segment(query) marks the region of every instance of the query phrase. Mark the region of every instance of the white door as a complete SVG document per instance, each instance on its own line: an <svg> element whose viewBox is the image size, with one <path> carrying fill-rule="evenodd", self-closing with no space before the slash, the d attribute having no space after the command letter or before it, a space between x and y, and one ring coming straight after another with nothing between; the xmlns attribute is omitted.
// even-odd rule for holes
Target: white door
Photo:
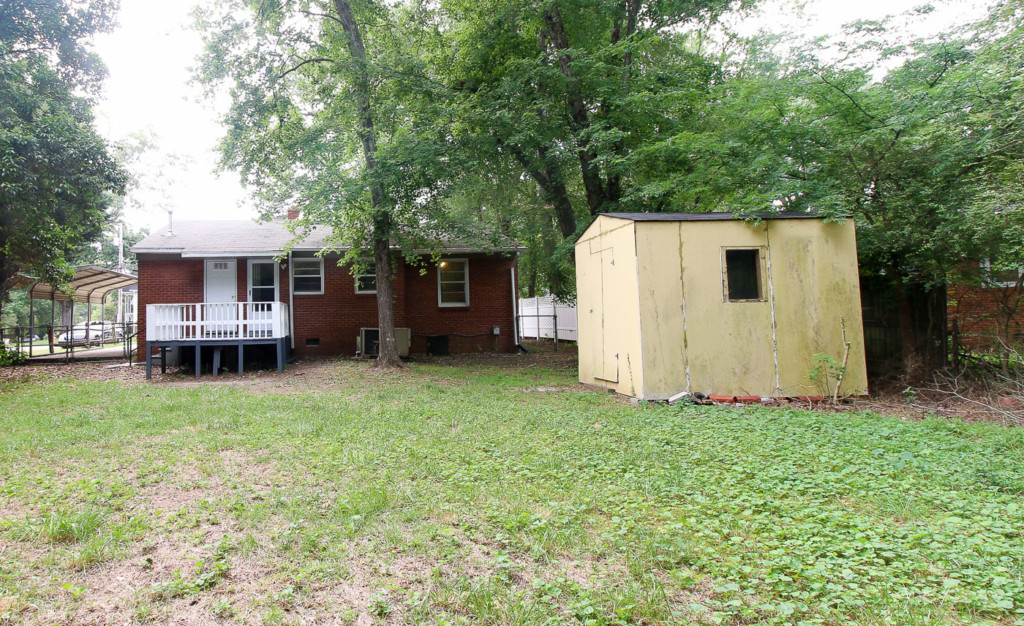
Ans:
<svg viewBox="0 0 1024 626"><path fill-rule="evenodd" d="M205 260L205 296L200 315L203 322L203 334L228 337L237 333L235 323L237 316L236 308L237 296L237 281L236 262L233 258L229 260Z"/></svg>
<svg viewBox="0 0 1024 626"><path fill-rule="evenodd" d="M205 265L205 295L204 302L210 303L231 302L237 302L237 285L236 260L206 260Z"/></svg>

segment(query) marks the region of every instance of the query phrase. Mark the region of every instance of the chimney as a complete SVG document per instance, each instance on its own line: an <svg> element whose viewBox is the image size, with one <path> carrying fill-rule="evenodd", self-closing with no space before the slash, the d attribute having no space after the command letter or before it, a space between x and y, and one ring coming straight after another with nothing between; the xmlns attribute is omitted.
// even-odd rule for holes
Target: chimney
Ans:
<svg viewBox="0 0 1024 626"><path fill-rule="evenodd" d="M173 230L173 213L172 209L167 211L168 217L168 228L167 232L164 236L170 237L174 237Z"/></svg>
<svg viewBox="0 0 1024 626"><path fill-rule="evenodd" d="M289 209L287 212L287 220L294 220L298 218L300 214L300 209Z"/></svg>

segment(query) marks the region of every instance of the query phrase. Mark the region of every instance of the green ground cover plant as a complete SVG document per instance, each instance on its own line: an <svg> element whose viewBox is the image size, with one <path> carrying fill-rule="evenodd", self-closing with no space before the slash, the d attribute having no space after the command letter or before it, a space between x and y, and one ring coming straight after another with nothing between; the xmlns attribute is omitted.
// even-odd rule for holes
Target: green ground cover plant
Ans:
<svg viewBox="0 0 1024 626"><path fill-rule="evenodd" d="M832 414L789 409L638 405L576 386L572 362L519 356L421 361L398 373L378 373L363 362L340 361L293 367L285 374L201 380L170 376L150 383L30 377L1 384L0 404L0 622L61 623L187 620L202 622L298 623L321 619L352 623L635 624L676 623L1024 624L1024 430L935 419L912 423L871 413Z"/></svg>

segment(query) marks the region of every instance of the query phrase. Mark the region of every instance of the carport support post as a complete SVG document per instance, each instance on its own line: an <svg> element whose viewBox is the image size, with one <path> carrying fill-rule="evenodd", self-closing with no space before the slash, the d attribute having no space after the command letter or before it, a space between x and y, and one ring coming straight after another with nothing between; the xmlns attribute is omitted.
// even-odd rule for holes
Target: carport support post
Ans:
<svg viewBox="0 0 1024 626"><path fill-rule="evenodd" d="M65 361L69 363L73 356L75 343L74 338L74 307L75 301L72 295L70 302L70 312L69 325L67 329L67 335L69 338L65 352Z"/></svg>
<svg viewBox="0 0 1024 626"><path fill-rule="evenodd" d="M34 299L32 296L32 290L33 285L29 289L28 293L30 302L29 319L29 358L33 357L34 332L33 334L34 324Z"/></svg>
<svg viewBox="0 0 1024 626"><path fill-rule="evenodd" d="M49 346L49 352L52 356L54 352L54 340L55 332L54 334L55 314L55 299L53 291L51 291L51 321L48 334Z"/></svg>

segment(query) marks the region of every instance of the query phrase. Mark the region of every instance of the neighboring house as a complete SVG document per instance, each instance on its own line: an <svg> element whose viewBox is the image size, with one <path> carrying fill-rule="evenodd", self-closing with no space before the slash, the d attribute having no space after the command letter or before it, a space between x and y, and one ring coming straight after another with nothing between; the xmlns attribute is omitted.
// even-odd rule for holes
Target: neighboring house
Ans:
<svg viewBox="0 0 1024 626"><path fill-rule="evenodd" d="M138 259L140 356L150 356L155 348L176 349L184 358L212 362L216 373L222 357L242 367L251 346L265 345L277 353L278 365L291 353L300 357L375 353L377 337L376 281L373 273L353 277L349 266L338 266L340 255L315 256L327 243L327 230L315 230L285 252L293 237L282 220L259 224L248 221L181 222L147 237L132 248ZM394 312L400 349L404 352L511 352L516 349L515 316L518 247L485 248L447 245L436 264L426 255L417 266L398 259L394 281Z"/></svg>
<svg viewBox="0 0 1024 626"><path fill-rule="evenodd" d="M969 279L964 282L951 284L948 289L949 296L947 313L949 329L953 336L954 350L981 353L1003 353L1007 351L1019 351L1024 340L1024 281L1021 269L1000 271L991 270L987 259L983 259L980 263L972 264L963 274Z"/></svg>
<svg viewBox="0 0 1024 626"><path fill-rule="evenodd" d="M841 394L864 395L867 387L854 221L833 224L803 213L775 213L758 223L737 220L727 213L686 213L678 214L601 214L576 242L579 381L643 399L668 399L683 392L753 396L789 396L822 395L835 384L834 371L844 358L843 321L850 347Z"/></svg>

